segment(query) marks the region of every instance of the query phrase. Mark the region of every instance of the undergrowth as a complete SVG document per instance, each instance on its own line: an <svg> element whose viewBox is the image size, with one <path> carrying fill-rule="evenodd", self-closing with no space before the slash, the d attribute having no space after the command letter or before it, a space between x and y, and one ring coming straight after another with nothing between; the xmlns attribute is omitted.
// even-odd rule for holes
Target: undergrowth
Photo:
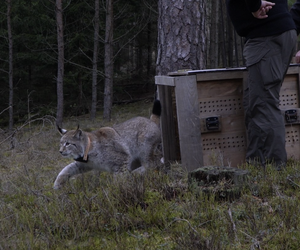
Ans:
<svg viewBox="0 0 300 250"><path fill-rule="evenodd" d="M300 185L299 162L290 160L285 170L279 172L268 166L265 172L258 168L245 164L239 168L250 170L240 196L232 201L220 199L213 193L204 193L188 186L188 174L180 164L174 164L168 169L150 171L144 176L132 175L116 178L107 173L92 172L72 178L63 189L56 191L51 187L59 170L72 160L60 157L58 152L59 136L52 120L43 123L39 122L23 127L10 139L6 140L7 136L2 130L0 137L0 210L0 249L226 249L298 249L300 242ZM148 116L151 109L151 103L139 103L114 110L114 122L120 122L137 114ZM90 122L84 117L79 118L70 118L65 124L66 128L70 129L79 123L81 127L93 129L100 125L108 125L101 121ZM129 108L135 109L132 113Z"/></svg>

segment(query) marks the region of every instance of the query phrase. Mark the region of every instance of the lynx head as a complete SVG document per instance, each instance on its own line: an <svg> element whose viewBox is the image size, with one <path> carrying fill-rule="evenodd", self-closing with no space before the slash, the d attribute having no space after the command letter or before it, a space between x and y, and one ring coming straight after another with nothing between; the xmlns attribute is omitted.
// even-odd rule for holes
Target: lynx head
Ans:
<svg viewBox="0 0 300 250"><path fill-rule="evenodd" d="M83 131L79 129L79 125L76 130L72 130L68 131L57 126L57 127L59 131L62 136L60 142L60 147L59 152L65 157L70 157L78 161L87 161L87 155L89 144L88 142L87 144L88 137Z"/></svg>

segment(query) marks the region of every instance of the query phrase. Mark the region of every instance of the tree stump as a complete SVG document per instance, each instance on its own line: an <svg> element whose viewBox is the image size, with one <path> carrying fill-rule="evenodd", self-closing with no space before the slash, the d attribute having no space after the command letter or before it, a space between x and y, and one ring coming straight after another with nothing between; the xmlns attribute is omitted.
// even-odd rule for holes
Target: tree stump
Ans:
<svg viewBox="0 0 300 250"><path fill-rule="evenodd" d="M214 194L217 199L226 199L231 200L240 197L242 187L244 186L247 179L248 170L244 170L236 168L225 166L205 166L197 169L189 173L188 180L189 184L189 188L195 190L199 190L209 194Z"/></svg>

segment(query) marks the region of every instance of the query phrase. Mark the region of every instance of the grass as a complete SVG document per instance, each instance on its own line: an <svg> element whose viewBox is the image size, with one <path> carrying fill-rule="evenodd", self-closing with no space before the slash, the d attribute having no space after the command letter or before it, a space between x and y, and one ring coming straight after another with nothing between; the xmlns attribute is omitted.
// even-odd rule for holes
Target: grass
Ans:
<svg viewBox="0 0 300 250"><path fill-rule="evenodd" d="M184 171L180 164L174 164L168 172L158 170L150 172L145 176L129 176L122 178L113 178L110 174L93 172L71 179L63 189L56 191L51 188L60 169L72 160L60 157L58 152L59 136L51 119L44 119L23 127L15 135L13 142L15 148L11 149L12 143L4 132L0 133L0 210L0 249L226 249L298 249L300 244L300 163L290 160L285 171L279 172L273 170L271 166L266 169L266 173L253 166L244 165L239 167L250 171L249 177L242 191L241 197L232 201L218 199L213 193L207 194L188 187L188 173ZM84 129L93 129L101 126L123 121L136 115L150 116L152 102L141 102L124 106L114 107L113 122L107 124L99 120L92 123L87 117L71 118L65 122L65 128L70 129L79 125Z"/></svg>

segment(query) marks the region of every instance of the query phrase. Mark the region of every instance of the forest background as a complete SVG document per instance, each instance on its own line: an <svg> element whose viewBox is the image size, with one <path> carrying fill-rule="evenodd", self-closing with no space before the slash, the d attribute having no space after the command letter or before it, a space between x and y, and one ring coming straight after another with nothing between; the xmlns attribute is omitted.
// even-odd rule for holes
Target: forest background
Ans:
<svg viewBox="0 0 300 250"><path fill-rule="evenodd" d="M119 104L132 102L145 98L154 97L155 90L154 77L158 73L157 67L159 1L151 0L102 1L82 0L57 1L43 0L22 0L14 1L10 0L0 6L0 127L4 128L16 122L24 122L32 116L55 115L57 111L58 85L58 61L60 47L58 43L58 10L57 3L62 3L63 47L63 60L64 70L62 86L63 92L63 115L74 116L90 113L91 119L95 118L95 111L92 105L98 110L102 109L105 102L105 85L108 77L106 71L112 62L112 79L108 83L111 87L111 104ZM201 67L206 68L239 67L244 65L242 57L243 40L235 34L226 12L225 0L205 1L203 12L205 23L203 34L203 42L205 51L202 55L204 63ZM107 57L107 44L112 50L111 54ZM95 39L99 44L95 49ZM108 2L113 5L109 9ZM14 108L10 115L10 107ZM295 1L288 1L290 5Z"/></svg>
<svg viewBox="0 0 300 250"><path fill-rule="evenodd" d="M118 179L107 173L90 172L73 179L61 191L53 190L53 183L57 175L70 160L62 157L58 151L59 135L55 129L59 93L63 93L64 124L66 128L75 128L79 123L81 128L88 131L121 122L135 116L149 116L155 91L154 76L187 67L177 62L190 45L201 51L196 55L190 49L190 60L196 59L199 64L191 69L233 67L240 67L244 65L242 57L243 40L235 34L226 13L225 0L128 0L124 1L76 0L5 0L0 7L0 162L0 249L231 249L299 249L300 241L300 186L299 161L289 160L286 171L278 172L269 167L264 172L259 168L245 164L239 167L250 172L239 199L224 199L224 195L232 187L230 182L223 180L213 188L212 193L201 192L197 189L189 188L187 171L179 164L174 164L169 171L149 171L146 178L134 175ZM109 79L112 87L113 116L111 121L103 120L101 116L105 107L105 87ZM187 26L192 27L189 34L192 39L183 41L189 36L168 37L163 41L163 32L172 30L174 35L188 33ZM95 93L97 116L92 123L92 109ZM219 166L219 157L212 158L212 165ZM168 48L173 54L167 58L164 53ZM113 80L105 75L112 70ZM15 125L11 126L10 112ZM58 37L62 30L64 36ZM99 46L95 49L96 39ZM64 54L63 61L58 59ZM197 26L190 26L193 21ZM63 87L63 92L58 87Z"/></svg>

